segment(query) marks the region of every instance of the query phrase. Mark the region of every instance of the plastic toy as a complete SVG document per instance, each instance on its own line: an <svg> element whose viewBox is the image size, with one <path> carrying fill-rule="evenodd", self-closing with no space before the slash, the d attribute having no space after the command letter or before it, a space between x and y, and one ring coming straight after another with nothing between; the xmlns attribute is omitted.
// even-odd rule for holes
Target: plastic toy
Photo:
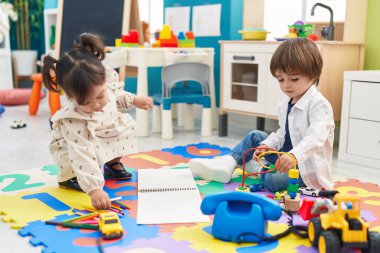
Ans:
<svg viewBox="0 0 380 253"><path fill-rule="evenodd" d="M195 47L195 38L193 32L189 31L185 34L182 32L179 33L178 37L174 35L174 34L169 25L163 25L162 31L155 33L155 37L156 41L154 42L152 46L155 47L174 47L191 48Z"/></svg>
<svg viewBox="0 0 380 253"><path fill-rule="evenodd" d="M0 115L4 113L5 111L5 107L0 104Z"/></svg>
<svg viewBox="0 0 380 253"><path fill-rule="evenodd" d="M291 212L296 212L299 210L300 206L300 194L298 193L299 189L299 183L298 185L299 176L299 172L296 168L296 161L294 157L290 154L288 155L293 158L294 166L293 168L289 170L288 175L289 179L288 180L288 184L287 191L284 197L285 209Z"/></svg>
<svg viewBox="0 0 380 253"><path fill-rule="evenodd" d="M11 124L10 128L11 127L13 129L17 129L26 127L26 123L22 120L14 120Z"/></svg>
<svg viewBox="0 0 380 253"><path fill-rule="evenodd" d="M99 229L101 233L101 237L104 239L111 239L118 238L122 236L123 236L123 229L117 214L113 212L103 212L105 213L100 213L99 218Z"/></svg>
<svg viewBox="0 0 380 253"><path fill-rule="evenodd" d="M179 33L178 38L178 47L183 48L191 48L195 47L195 38L193 32L189 32L191 31L187 32L186 31L186 35L182 32Z"/></svg>
<svg viewBox="0 0 380 253"><path fill-rule="evenodd" d="M314 32L314 25L306 24L305 25L302 21L298 21L293 24L294 25L289 26L288 25L289 29L294 29L298 37L306 37Z"/></svg>
<svg viewBox="0 0 380 253"><path fill-rule="evenodd" d="M363 220L360 216L360 198L356 196L344 195L336 194L333 198L334 207L327 213L320 214L320 217L311 219L308 225L308 236L313 246L318 247L320 252L340 252L342 247L348 247L361 248L365 252L372 252L370 253L380 252L380 234L376 232L369 232L369 223Z"/></svg>
<svg viewBox="0 0 380 253"><path fill-rule="evenodd" d="M139 45L139 35L137 30L130 30L128 35L122 35L121 42L121 46L124 47L138 47ZM115 41L115 46L119 46L116 44L119 44L119 41Z"/></svg>
<svg viewBox="0 0 380 253"><path fill-rule="evenodd" d="M262 182L261 183L261 179L260 182L257 182L248 186L248 187L251 193L252 192L264 191L265 188Z"/></svg>
<svg viewBox="0 0 380 253"><path fill-rule="evenodd" d="M299 193L303 195L307 195L315 197L319 195L319 191L313 188L309 187L300 187L298 191Z"/></svg>
<svg viewBox="0 0 380 253"><path fill-rule="evenodd" d="M276 192L274 195L274 198L273 199L277 201L283 201L284 199L284 197L286 193L286 191L278 191L280 192Z"/></svg>
<svg viewBox="0 0 380 253"><path fill-rule="evenodd" d="M241 30L238 32L242 34L242 39L245 40L266 40L267 35L269 32L264 29L260 28L247 28L243 30Z"/></svg>
<svg viewBox="0 0 380 253"><path fill-rule="evenodd" d="M211 195L206 196L202 202L201 207L202 212L207 215L215 214L212 227L212 233L214 237L225 241L242 242L259 242L265 239L267 227L267 220L277 220L281 217L282 209L278 203L263 196L244 192L235 191L233 192L228 192Z"/></svg>

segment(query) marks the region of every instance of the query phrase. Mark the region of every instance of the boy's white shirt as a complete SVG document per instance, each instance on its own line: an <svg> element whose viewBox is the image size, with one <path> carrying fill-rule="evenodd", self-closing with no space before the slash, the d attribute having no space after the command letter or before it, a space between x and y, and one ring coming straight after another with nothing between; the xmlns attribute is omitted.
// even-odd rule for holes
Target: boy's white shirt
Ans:
<svg viewBox="0 0 380 253"><path fill-rule="evenodd" d="M329 190L333 188L332 174L331 172L334 136L334 130L335 126L332 108L329 102L322 94L317 91L316 87L312 85L299 101L294 105L289 114L288 119L290 137L294 148L288 152L296 157L301 176L304 182L307 186L319 189L324 188ZM289 98L285 98L279 105L279 112L278 116L280 128L275 132L271 133L262 143L274 149L278 150L282 148L285 140L285 125Z"/></svg>

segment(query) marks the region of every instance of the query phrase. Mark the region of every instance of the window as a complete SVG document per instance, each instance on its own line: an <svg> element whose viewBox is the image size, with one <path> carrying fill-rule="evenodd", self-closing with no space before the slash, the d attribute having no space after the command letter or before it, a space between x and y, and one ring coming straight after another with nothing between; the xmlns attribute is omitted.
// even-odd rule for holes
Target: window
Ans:
<svg viewBox="0 0 380 253"><path fill-rule="evenodd" d="M140 20L149 23L149 28L150 38L154 40L154 34L157 30L161 30L163 25L163 4L164 6L163 0L138 0L139 6L139 8Z"/></svg>
<svg viewBox="0 0 380 253"><path fill-rule="evenodd" d="M316 3L321 3L326 5L333 9L333 18L334 22L344 22L345 20L346 6L346 0L307 0L309 1L305 1L306 6L305 11L306 9L306 13L305 18L306 22L329 22L330 20L330 12L326 9L322 7L318 6L315 10L314 12L314 16L311 16L311 12L312 6Z"/></svg>
<svg viewBox="0 0 380 253"><path fill-rule="evenodd" d="M311 16L311 9L314 4L318 2L326 5L332 8L333 12L334 22L345 21L346 3L347 0L265 0L264 5L264 19L263 26L267 31L271 32L268 36L268 40L279 37L282 37L288 33L288 26L293 24L297 21L301 20L307 23L322 22L329 22L330 18L330 14L328 10L322 7L316 7L314 12L315 16Z"/></svg>

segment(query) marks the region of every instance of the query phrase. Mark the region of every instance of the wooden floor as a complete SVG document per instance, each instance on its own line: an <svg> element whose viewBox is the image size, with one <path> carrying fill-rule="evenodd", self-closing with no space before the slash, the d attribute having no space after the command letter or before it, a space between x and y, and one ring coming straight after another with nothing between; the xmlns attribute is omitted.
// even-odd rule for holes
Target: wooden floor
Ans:
<svg viewBox="0 0 380 253"><path fill-rule="evenodd" d="M19 170L25 170L52 164L52 160L48 148L50 139L49 112L46 97L41 103L38 115L32 117L28 115L28 107L24 106L6 107L5 113L0 116L0 174L17 172ZM251 130L256 128L256 119L252 117L236 115L229 115L229 133L228 137L218 137L217 129L213 131L213 136L205 138L200 136L200 110L196 107L196 122L194 131L186 131L182 128L174 127L174 139L166 141L161 139L160 134L151 134L148 138L139 138L139 151L145 151L195 143L206 142L232 148ZM373 169L336 160L338 140L334 147L333 172L335 178L354 178L366 182L371 182L380 184L380 170ZM29 238L22 238L18 236L16 231L9 229L7 224L0 222L0 253L41 252L41 249L32 247L28 243ZM11 129L10 126L13 120L23 120L27 122L27 127L22 129ZM266 120L267 132L276 131L277 123L273 120ZM337 130L336 139L340 133ZM0 181L0 189L2 183L7 183ZM134 110L130 112L134 116Z"/></svg>

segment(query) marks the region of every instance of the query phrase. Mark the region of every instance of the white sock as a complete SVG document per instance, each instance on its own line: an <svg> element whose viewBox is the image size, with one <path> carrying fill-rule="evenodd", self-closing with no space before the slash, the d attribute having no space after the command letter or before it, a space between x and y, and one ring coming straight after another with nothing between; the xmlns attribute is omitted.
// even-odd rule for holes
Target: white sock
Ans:
<svg viewBox="0 0 380 253"><path fill-rule="evenodd" d="M230 180L234 170L237 164L233 157L229 155L225 155L217 158L210 159L198 158L189 160L189 167L195 177L196 176L208 180L220 182L224 183L228 183Z"/></svg>

